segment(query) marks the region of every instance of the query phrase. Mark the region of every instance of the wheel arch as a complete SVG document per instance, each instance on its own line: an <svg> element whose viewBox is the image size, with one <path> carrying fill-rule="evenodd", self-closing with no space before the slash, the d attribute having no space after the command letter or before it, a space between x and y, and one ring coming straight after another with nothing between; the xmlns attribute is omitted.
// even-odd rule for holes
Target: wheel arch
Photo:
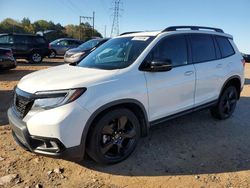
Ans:
<svg viewBox="0 0 250 188"><path fill-rule="evenodd" d="M224 83L220 93L220 97L221 95L225 89L229 86L233 86L232 85L236 87L238 94L238 99L240 98L241 88L241 80L240 76L236 75L234 76L232 76L225 81L225 83Z"/></svg>
<svg viewBox="0 0 250 188"><path fill-rule="evenodd" d="M133 99L120 99L122 100L117 100L106 104L97 109L90 117L87 122L83 130L82 136L81 139L81 145L84 150L85 150L87 142L88 135L92 124L101 116L106 112L113 109L118 108L126 108L132 111L137 116L141 126L141 136L145 136L148 134L149 128L149 123L146 109L145 108L142 103L137 100ZM85 151L82 152L85 153Z"/></svg>

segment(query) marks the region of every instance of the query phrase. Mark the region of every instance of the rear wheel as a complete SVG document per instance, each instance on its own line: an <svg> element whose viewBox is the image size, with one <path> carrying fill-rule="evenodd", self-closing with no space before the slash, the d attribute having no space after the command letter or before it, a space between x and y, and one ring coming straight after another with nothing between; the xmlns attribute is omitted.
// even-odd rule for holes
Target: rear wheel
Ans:
<svg viewBox="0 0 250 188"><path fill-rule="evenodd" d="M32 63L41 63L43 59L42 55L38 52L33 52L30 57L31 64Z"/></svg>
<svg viewBox="0 0 250 188"><path fill-rule="evenodd" d="M219 100L217 105L211 109L211 112L212 116L216 118L221 120L226 119L232 116L233 113L235 109L237 103L238 97L238 93L235 87L233 86L228 86L223 92Z"/></svg>
<svg viewBox="0 0 250 188"><path fill-rule="evenodd" d="M88 136L88 140L89 144L87 146L87 152L90 157L99 163L106 164L110 164L119 162L127 158L134 150L138 141L140 134L140 125L138 120L134 113L127 109L123 108L118 108L120 109L115 109L106 113L93 124Z"/></svg>

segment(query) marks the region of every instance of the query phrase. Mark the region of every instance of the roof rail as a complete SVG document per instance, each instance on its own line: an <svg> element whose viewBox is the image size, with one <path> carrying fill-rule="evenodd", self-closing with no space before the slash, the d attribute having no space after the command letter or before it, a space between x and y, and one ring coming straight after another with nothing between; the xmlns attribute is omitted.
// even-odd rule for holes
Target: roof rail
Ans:
<svg viewBox="0 0 250 188"><path fill-rule="evenodd" d="M212 30L216 32L224 33L224 31L222 29L210 27L196 26L170 26L172 27L168 27L161 32L173 31L177 31L179 29L183 29L198 30Z"/></svg>
<svg viewBox="0 0 250 188"><path fill-rule="evenodd" d="M120 36L122 36L128 34L139 33L143 31L132 31L130 32L125 32L119 35Z"/></svg>

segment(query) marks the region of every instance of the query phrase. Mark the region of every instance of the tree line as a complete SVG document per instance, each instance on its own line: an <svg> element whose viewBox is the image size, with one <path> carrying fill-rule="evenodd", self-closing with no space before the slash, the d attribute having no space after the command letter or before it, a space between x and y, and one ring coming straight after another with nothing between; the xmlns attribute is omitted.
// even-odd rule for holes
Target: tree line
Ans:
<svg viewBox="0 0 250 188"><path fill-rule="evenodd" d="M32 23L31 22L29 18L24 18L20 21L15 20L10 18L7 18L0 22L0 33L18 33L35 34L38 32L52 31L47 34L45 34L45 36L49 42L59 38L67 37L79 39L85 41L91 38L96 37L102 37L102 35L96 30L93 31L92 26L88 23L81 23L81 25L75 25L71 24L64 26L63 26L59 23L55 24L55 23L51 21L41 20L36 21Z"/></svg>

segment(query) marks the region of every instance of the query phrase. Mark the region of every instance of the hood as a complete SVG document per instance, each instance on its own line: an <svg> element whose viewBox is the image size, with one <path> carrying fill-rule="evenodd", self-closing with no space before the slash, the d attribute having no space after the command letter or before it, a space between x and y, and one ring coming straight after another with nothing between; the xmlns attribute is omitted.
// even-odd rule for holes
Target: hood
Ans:
<svg viewBox="0 0 250 188"><path fill-rule="evenodd" d="M103 70L99 69L85 68L76 66L72 66L68 65L63 65L50 68L43 70L37 71L33 73L29 74L22 78L18 84L18 88L29 93L34 93L38 91L56 90L86 87L104 82L113 80L116 74L120 70Z"/></svg>
<svg viewBox="0 0 250 188"><path fill-rule="evenodd" d="M73 54L81 52L87 52L91 50L92 49L84 49L78 48L74 48L69 50L65 53L69 54Z"/></svg>

